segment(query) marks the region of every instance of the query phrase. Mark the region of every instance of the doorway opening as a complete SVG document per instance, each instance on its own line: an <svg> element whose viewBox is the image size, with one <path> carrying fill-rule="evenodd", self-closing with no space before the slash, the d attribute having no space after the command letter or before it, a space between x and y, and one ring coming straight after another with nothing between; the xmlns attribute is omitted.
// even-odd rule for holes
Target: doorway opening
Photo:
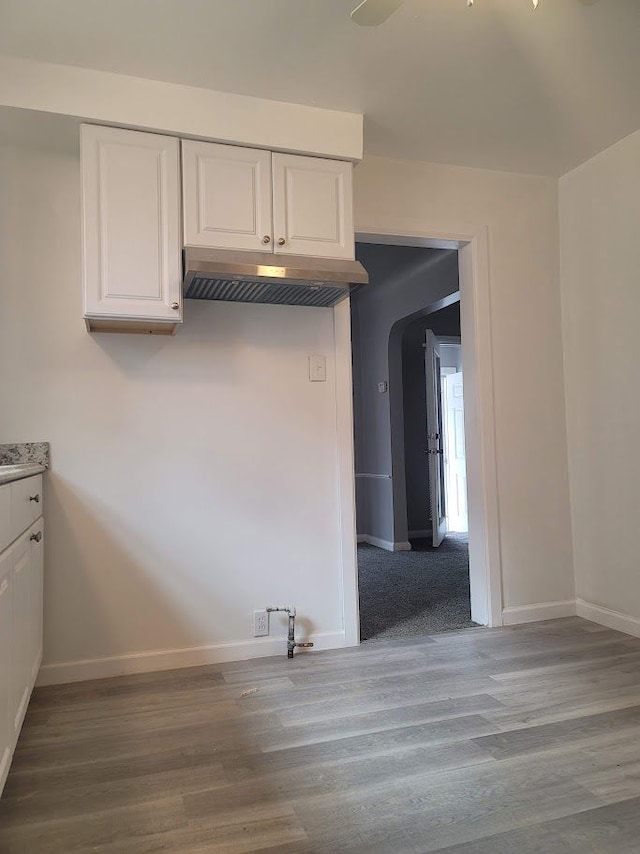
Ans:
<svg viewBox="0 0 640 854"><path fill-rule="evenodd" d="M458 252L449 250L358 243L357 256L369 271L372 285L353 294L351 307L352 331L357 549L361 639L415 636L472 626L466 511L466 476Z"/></svg>

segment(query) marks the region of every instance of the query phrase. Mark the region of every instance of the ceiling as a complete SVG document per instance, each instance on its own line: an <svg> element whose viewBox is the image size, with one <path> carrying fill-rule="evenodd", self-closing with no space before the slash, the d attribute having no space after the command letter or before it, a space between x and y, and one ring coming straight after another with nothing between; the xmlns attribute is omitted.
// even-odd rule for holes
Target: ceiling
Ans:
<svg viewBox="0 0 640 854"><path fill-rule="evenodd" d="M640 127L640 0L604 0L585 7L576 0L543 0L535 13L529 0L477 0L471 9L464 0L408 0L384 25L373 29L356 27L348 17L355 0L37 0L0 0L0 53L305 104L365 113L365 153L402 158L558 176Z"/></svg>

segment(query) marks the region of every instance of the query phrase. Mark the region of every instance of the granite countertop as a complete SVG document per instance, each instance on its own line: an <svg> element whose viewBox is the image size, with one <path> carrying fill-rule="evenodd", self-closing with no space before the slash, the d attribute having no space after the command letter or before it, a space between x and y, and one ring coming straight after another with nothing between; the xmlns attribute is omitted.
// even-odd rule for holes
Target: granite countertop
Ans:
<svg viewBox="0 0 640 854"><path fill-rule="evenodd" d="M24 464L4 465L0 465L0 485L8 483L42 473L47 470L45 466L37 463L22 463Z"/></svg>
<svg viewBox="0 0 640 854"><path fill-rule="evenodd" d="M0 485L39 474L47 470L49 463L49 444L45 442L34 442L28 443L0 444Z"/></svg>

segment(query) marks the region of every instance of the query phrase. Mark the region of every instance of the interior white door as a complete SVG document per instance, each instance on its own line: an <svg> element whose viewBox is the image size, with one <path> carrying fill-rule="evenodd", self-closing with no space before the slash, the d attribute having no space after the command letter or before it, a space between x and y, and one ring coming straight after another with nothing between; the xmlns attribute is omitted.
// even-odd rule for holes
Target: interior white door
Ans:
<svg viewBox="0 0 640 854"><path fill-rule="evenodd" d="M445 438L444 448L445 452L445 498L447 513L448 531L468 532L466 459L465 454L463 376L461 371L443 377Z"/></svg>
<svg viewBox="0 0 640 854"><path fill-rule="evenodd" d="M447 533L447 523L445 501L445 485L444 464L441 363L442 359L440 348L437 338L431 330L426 330L425 366L427 431L427 453L429 457L429 480L433 546L439 546Z"/></svg>
<svg viewBox="0 0 640 854"><path fill-rule="evenodd" d="M272 229L272 200L271 151L220 144L182 140L184 229L184 245L259 251L271 251L273 238Z"/></svg>
<svg viewBox="0 0 640 854"><path fill-rule="evenodd" d="M275 253L335 258L354 259L355 253L352 200L352 164L348 162L287 154L273 153L273 189L274 249Z"/></svg>

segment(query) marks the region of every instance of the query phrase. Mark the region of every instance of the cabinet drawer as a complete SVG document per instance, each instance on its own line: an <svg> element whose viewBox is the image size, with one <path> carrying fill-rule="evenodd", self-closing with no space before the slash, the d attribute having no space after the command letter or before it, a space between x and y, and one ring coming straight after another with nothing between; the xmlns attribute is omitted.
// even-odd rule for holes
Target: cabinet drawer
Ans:
<svg viewBox="0 0 640 854"><path fill-rule="evenodd" d="M31 525L43 513L42 475L36 476L13 482L11 486L11 540L15 539L24 531L28 529Z"/></svg>
<svg viewBox="0 0 640 854"><path fill-rule="evenodd" d="M11 530L11 490L9 484L0 486L0 553L8 546L12 539Z"/></svg>

